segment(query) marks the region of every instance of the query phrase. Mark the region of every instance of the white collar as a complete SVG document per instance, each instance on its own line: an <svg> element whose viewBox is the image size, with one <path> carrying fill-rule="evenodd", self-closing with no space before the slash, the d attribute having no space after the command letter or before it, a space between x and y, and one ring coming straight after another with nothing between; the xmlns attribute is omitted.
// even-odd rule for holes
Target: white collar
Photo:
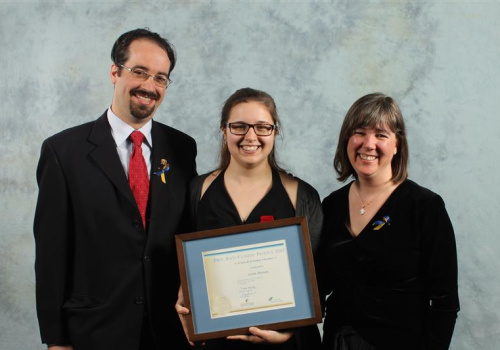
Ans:
<svg viewBox="0 0 500 350"><path fill-rule="evenodd" d="M112 134L117 146L119 146L129 138L130 134L136 130L113 113L110 107L107 112L107 118L112 130ZM152 126L152 121L151 119L137 131L141 131L144 135L147 142L146 142L149 147L152 148L152 138L151 134Z"/></svg>

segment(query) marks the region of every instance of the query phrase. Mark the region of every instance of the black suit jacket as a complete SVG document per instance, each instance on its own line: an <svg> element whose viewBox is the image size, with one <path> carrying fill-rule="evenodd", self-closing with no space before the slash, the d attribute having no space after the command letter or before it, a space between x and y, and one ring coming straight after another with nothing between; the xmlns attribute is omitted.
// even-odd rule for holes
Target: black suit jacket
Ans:
<svg viewBox="0 0 500 350"><path fill-rule="evenodd" d="M189 182L196 174L196 143L192 138L170 127L153 121L150 189L147 232L143 229L139 212L117 153L110 126L105 113L95 121L66 130L47 139L43 144L37 172L39 194L34 223L36 247L36 283L37 309L42 339L47 344L72 344L76 350L122 349L137 350L145 312L150 319L157 341L161 348L181 348L187 344L174 308L179 282L174 235L186 230L185 210L186 189ZM159 176L153 174L161 164L161 159L165 159L171 164L164 184Z"/></svg>

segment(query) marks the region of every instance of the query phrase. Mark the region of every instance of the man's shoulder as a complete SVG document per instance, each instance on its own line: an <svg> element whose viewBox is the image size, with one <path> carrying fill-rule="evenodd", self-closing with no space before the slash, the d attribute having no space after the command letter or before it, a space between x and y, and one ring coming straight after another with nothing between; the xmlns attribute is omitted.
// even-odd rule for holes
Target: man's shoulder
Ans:
<svg viewBox="0 0 500 350"><path fill-rule="evenodd" d="M157 128L163 132L167 133L169 137L182 139L189 140L194 142L194 138L193 138L189 135L175 128L165 124L153 120L153 128Z"/></svg>
<svg viewBox="0 0 500 350"><path fill-rule="evenodd" d="M65 129L49 137L45 140L52 143L60 143L77 142L83 139L87 139L90 133L98 121L104 122L103 118L106 116L104 115L91 121L75 126Z"/></svg>
<svg viewBox="0 0 500 350"><path fill-rule="evenodd" d="M91 121L83 124L67 128L49 137L49 139L59 139L68 137L70 138L82 133L84 133L92 129L92 128L95 123L95 121Z"/></svg>
<svg viewBox="0 0 500 350"><path fill-rule="evenodd" d="M88 137L95 124L95 120L91 122L89 122L63 130L47 138L45 141L51 143L55 145L64 144L71 144L80 142L80 141L88 139Z"/></svg>

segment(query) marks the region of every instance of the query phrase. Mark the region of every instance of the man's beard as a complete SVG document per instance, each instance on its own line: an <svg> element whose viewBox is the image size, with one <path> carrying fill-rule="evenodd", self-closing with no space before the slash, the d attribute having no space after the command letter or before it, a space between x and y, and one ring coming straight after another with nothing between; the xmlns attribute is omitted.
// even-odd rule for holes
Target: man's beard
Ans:
<svg viewBox="0 0 500 350"><path fill-rule="evenodd" d="M148 118L154 113L155 109L155 105L154 105L150 107L142 105L138 105L134 104L131 100L130 105L130 112L133 117L139 120L147 119Z"/></svg>
<svg viewBox="0 0 500 350"><path fill-rule="evenodd" d="M131 99L129 108L131 114L135 119L141 120L149 118L154 112L156 108L156 106L154 103L151 107L139 104L134 104ZM134 89L129 92L131 96L136 94L144 96L152 99L156 101L161 97L158 94L140 89Z"/></svg>

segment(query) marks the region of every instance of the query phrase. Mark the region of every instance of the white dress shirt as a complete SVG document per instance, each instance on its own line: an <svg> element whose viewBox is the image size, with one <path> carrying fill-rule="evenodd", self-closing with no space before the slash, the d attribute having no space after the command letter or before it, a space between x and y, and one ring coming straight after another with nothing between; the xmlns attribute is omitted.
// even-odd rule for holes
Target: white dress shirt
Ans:
<svg viewBox="0 0 500 350"><path fill-rule="evenodd" d="M107 117L112 131L112 135L117 146L117 151L124 170L127 177L128 178L129 161L132 153L133 145L129 137L132 132L136 130L118 117L112 112L110 107L107 112ZM145 138L142 144L142 150L148 170L148 177L150 177L151 167L152 139L151 128L152 130L152 121L150 120L138 130L144 134Z"/></svg>

